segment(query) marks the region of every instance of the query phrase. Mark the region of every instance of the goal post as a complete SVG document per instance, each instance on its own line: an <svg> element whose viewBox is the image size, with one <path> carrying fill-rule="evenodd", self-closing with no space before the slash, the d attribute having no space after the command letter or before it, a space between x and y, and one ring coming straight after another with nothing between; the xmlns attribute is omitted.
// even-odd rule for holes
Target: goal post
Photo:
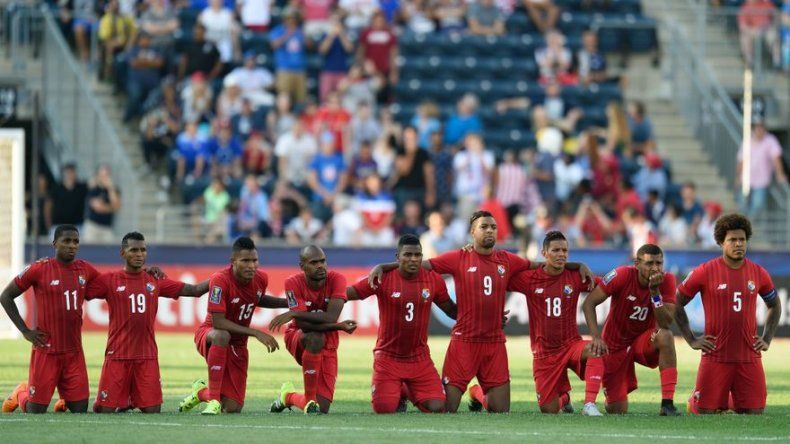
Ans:
<svg viewBox="0 0 790 444"><path fill-rule="evenodd" d="M26 224L24 202L25 180L25 135L23 129L0 129L0 176L5 179L0 181L0 215L0 288L4 288L14 275L22 269L24 264L24 248ZM4 310L0 309L0 338L11 338L18 337L19 333L6 314ZM19 308L24 317L24 302Z"/></svg>

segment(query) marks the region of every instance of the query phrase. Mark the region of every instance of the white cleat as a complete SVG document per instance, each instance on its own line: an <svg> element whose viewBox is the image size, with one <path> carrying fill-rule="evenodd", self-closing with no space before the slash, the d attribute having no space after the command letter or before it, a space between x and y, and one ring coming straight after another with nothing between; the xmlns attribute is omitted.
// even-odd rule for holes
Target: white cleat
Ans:
<svg viewBox="0 0 790 444"><path fill-rule="evenodd" d="M587 402L589 403L585 403L582 411L582 415L587 416L603 416L603 415L598 409L596 404L591 402Z"/></svg>

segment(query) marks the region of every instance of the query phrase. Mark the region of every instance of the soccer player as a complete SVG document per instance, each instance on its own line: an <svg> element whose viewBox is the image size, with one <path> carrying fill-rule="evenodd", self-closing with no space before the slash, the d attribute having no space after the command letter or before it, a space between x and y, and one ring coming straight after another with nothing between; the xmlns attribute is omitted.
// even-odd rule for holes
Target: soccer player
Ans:
<svg viewBox="0 0 790 444"><path fill-rule="evenodd" d="M193 285L166 279L156 279L143 271L147 255L145 237L140 232L130 232L122 238L120 254L126 263L123 270L102 274L91 282L86 289L86 299L106 299L109 311L109 333L94 411L98 413L111 413L127 409L131 406L138 408L144 413L160 413L162 395L157 348L154 331L159 297L176 298L180 295L198 297L208 291L208 281Z"/></svg>
<svg viewBox="0 0 790 444"><path fill-rule="evenodd" d="M337 376L337 350L339 343L338 330L351 334L356 328L356 322L349 320L337 323L346 300L346 279L342 274L327 270L327 259L323 249L311 244L300 251L299 264L302 272L287 278L284 285L289 311L275 317L271 322L269 327L271 331L278 331L283 325L288 324L285 334L286 348L303 370L304 393L297 393L292 383L282 384L280 397L271 404L270 412L278 413L295 405L306 414L328 413L332 402Z"/></svg>
<svg viewBox="0 0 790 444"><path fill-rule="evenodd" d="M488 411L494 413L508 412L510 408L510 380L502 317L504 310L506 289L512 276L520 272L538 266L509 252L495 249L497 230L497 224L490 212L476 211L470 219L470 232L473 238L472 250L461 249L449 252L422 263L423 268L454 277L458 310L457 321L452 330L450 343L445 358L442 375L446 391L446 410L455 413L471 379L476 377L482 389L483 402L479 399L469 405L471 409L478 410L486 406ZM368 280L375 289L383 272L398 268L398 262L376 266L371 272ZM578 268L581 264L568 264L568 268Z"/></svg>
<svg viewBox="0 0 790 444"><path fill-rule="evenodd" d="M200 354L206 359L208 368L208 387L202 379L193 382L192 393L181 402L179 411L189 411L202 402L208 403L201 413L207 415L216 415L222 413L241 413L245 399L248 362L247 337L254 337L265 346L270 353L280 348L277 342L271 335L249 327L255 307L286 308L286 299L265 295L269 276L258 268L258 255L254 242L248 237L240 237L233 244L230 266L212 275L209 281L209 296L207 317L195 334L195 343Z"/></svg>
<svg viewBox="0 0 790 444"><path fill-rule="evenodd" d="M628 393L638 388L634 362L649 368L659 367L662 397L659 414L663 416L679 416L673 402L677 379L676 356L672 332L668 329L672 325L675 302L675 276L663 270L663 252L657 245L645 244L637 250L634 266L623 266L610 271L584 301L583 310L592 339L591 350L595 355L603 355L604 367L603 385L605 393L607 413L625 414L628 409ZM612 296L610 311L605 323L602 337L597 322L596 307Z"/></svg>
<svg viewBox="0 0 790 444"><path fill-rule="evenodd" d="M742 414L761 414L765 408L767 392L765 376L760 353L768 350L781 316L781 303L771 278L765 269L746 258L747 245L752 233L751 223L744 215L730 214L717 219L714 228L714 239L722 250L722 257L703 263L692 271L678 288L678 307L675 318L684 338L693 349L702 351L695 388L689 401L688 409L690 413L708 414L730 409ZM704 336L697 337L692 333L684 306L694 298L697 293L701 294L705 318ZM769 308L761 336L757 336L756 313L758 295Z"/></svg>
<svg viewBox="0 0 790 444"><path fill-rule="evenodd" d="M375 290L365 277L348 288L348 300L361 300L376 295L379 309L380 323L374 354L372 386L372 407L375 413L394 413L405 406L405 402L401 406L402 386L413 404L423 412L439 413L445 411L445 394L442 382L431 359L427 339L432 303L436 305L452 319L456 319L457 307L449 296L444 280L437 273L421 268L422 250L419 238L413 235L404 235L399 239L396 256L400 268L383 273L380 286Z"/></svg>
<svg viewBox="0 0 790 444"><path fill-rule="evenodd" d="M527 299L529 318L530 340L533 356L533 372L540 411L544 413L557 413L561 410L572 412L569 393L571 388L566 369L571 369L586 382L586 394L583 414L589 416L602 416L595 403L601 384L604 368L602 357L592 352L591 341L584 341L579 334L576 319L576 310L580 293L586 289L579 271L566 268L569 251L568 242L560 231L549 231L543 240L542 253L546 261L541 268L521 272L512 278L507 290L523 293Z"/></svg>

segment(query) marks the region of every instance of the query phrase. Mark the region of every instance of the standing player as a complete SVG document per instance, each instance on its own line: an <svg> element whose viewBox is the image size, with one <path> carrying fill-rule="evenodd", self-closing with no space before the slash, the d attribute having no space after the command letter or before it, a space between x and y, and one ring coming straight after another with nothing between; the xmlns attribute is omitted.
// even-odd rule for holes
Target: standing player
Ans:
<svg viewBox="0 0 790 444"><path fill-rule="evenodd" d="M145 238L140 232L130 232L123 237L120 254L126 263L123 270L103 274L89 284L86 291L86 299L100 298L107 300L109 312L109 330L106 351L94 411L98 413L112 413L132 406L138 408L144 413L160 413L162 395L157 348L154 331L159 297L176 298L180 295L198 297L208 290L208 281L195 285L164 279L158 280L143 272L147 253Z"/></svg>
<svg viewBox="0 0 790 444"><path fill-rule="evenodd" d="M637 250L634 266L623 266L610 271L584 301L583 309L592 340L592 353L603 356L605 372L603 378L607 412L625 414L628 409L628 394L637 388L634 362L650 368L659 367L662 397L660 416L679 416L673 402L677 379L676 356L673 336L669 328L672 324L675 301L675 276L663 270L663 252L657 245L645 244ZM611 296L612 300L610 311L605 323L602 338L597 322L596 307Z"/></svg>
<svg viewBox="0 0 790 444"><path fill-rule="evenodd" d="M380 319L377 342L374 352L372 387L372 407L375 413L395 413L400 408L402 385L414 405L422 411L436 413L445 412L445 395L441 380L431 359L427 339L432 301L452 319L456 319L457 307L450 298L444 281L439 274L421 268L422 250L419 238L413 235L405 235L399 239L396 257L400 268L383 273L380 287L375 290L365 278L348 288L349 300L361 300L373 295L377 296Z"/></svg>
<svg viewBox="0 0 790 444"><path fill-rule="evenodd" d="M9 317L25 338L33 344L31 356L28 382L19 384L2 405L3 412L12 412L19 406L24 413L45 413L56 387L68 410L77 413L87 412L89 393L88 376L81 342L82 308L87 284L100 274L89 262L75 258L79 248L79 231L74 225L60 225L55 229L53 245L56 257L41 259L27 267L0 293L0 301ZM33 329L29 328L19 314L14 299L31 287L35 290L37 326Z"/></svg>
<svg viewBox="0 0 790 444"><path fill-rule="evenodd" d="M572 412L569 393L571 388L566 369L571 369L586 382L586 394L583 414L589 416L602 416L595 403L600 387L604 370L603 359L592 351L591 342L583 340L579 334L576 319L576 310L580 292L585 290L580 272L576 270L568 270L566 266L569 250L565 236L559 231L548 232L543 242L542 253L546 260L541 268L518 273L511 281L508 290L523 293L527 298L529 318L530 342L533 354L533 372L540 410L544 413L557 413L561 410Z"/></svg>
<svg viewBox="0 0 790 444"><path fill-rule="evenodd" d="M337 350L339 343L338 331L342 330L350 334L356 329L356 322L349 320L338 323L337 321L346 301L346 279L342 274L327 270L327 259L322 249L312 244L300 250L299 265L303 272L289 277L284 284L289 311L275 317L271 322L269 327L271 331L278 331L282 325L289 323L285 333L286 347L303 370L304 394L297 393L292 383L283 384L280 397L271 406L270 411L278 413L292 406L300 408L305 414L328 413L332 402L337 375Z"/></svg>
<svg viewBox="0 0 790 444"><path fill-rule="evenodd" d="M248 362L247 340L250 335L266 346L270 353L280 348L277 342L271 335L249 327L255 307L276 308L288 307L285 299L265 295L268 282L267 274L258 269L258 255L254 242L248 237L240 237L233 244L230 266L212 275L209 281L209 300L206 320L195 333L195 341L198 351L207 361L209 377L208 388L203 380L193 382L192 393L181 402L179 411L189 411L202 402L208 402L201 414L216 415L223 411L227 413L240 413L245 400Z"/></svg>
<svg viewBox="0 0 790 444"><path fill-rule="evenodd" d="M713 237L722 250L722 257L704 263L691 272L677 290L679 305L675 317L682 334L691 347L702 352L695 388L689 401L688 412L706 414L731 409L738 413L761 414L765 408L767 392L765 376L761 360L761 352L768 350L775 333L782 311L781 304L771 278L765 269L745 258L748 242L752 234L751 222L740 214L731 214L716 220ZM694 298L697 293L701 294L705 317L704 335L696 338L692 332L684 306ZM762 335L756 335L756 302L758 295L769 308Z"/></svg>
<svg viewBox="0 0 790 444"><path fill-rule="evenodd" d="M442 274L449 274L454 278L458 308L457 321L453 328L443 367L443 382L446 388L446 408L448 412L456 412L463 394L472 378L476 377L482 388L488 411L494 413L508 412L510 408L510 379L502 318L504 310L506 289L512 276L537 265L506 251L495 249L497 230L496 222L490 212L476 211L470 219L470 232L473 238L472 250L455 250L423 262L421 267ZM398 268L397 262L378 266L372 271L369 280L374 289L381 277L381 273ZM473 410L483 408L483 403L478 402L470 405ZM576 267L580 264L567 264Z"/></svg>

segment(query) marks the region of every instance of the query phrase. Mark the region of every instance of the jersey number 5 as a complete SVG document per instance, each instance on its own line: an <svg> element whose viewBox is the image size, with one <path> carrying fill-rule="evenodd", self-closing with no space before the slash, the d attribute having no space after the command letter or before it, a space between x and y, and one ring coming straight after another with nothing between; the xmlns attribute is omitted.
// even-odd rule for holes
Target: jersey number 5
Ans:
<svg viewBox="0 0 790 444"><path fill-rule="evenodd" d="M741 292L734 292L733 295L733 311L736 312L740 312L742 308L742 305Z"/></svg>

